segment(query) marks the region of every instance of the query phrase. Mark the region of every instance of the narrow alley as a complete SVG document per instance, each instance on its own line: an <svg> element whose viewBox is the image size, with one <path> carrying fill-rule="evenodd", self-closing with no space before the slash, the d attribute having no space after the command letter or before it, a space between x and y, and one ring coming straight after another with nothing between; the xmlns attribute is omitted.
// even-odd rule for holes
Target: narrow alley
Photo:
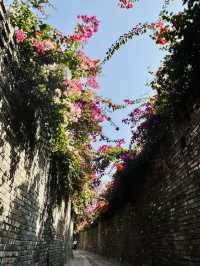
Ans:
<svg viewBox="0 0 200 266"><path fill-rule="evenodd" d="M200 0L83 0L0 0L0 266L200 266L200 84Z"/></svg>
<svg viewBox="0 0 200 266"><path fill-rule="evenodd" d="M97 255L93 253L87 252L88 251L76 250L78 251L74 251L74 258L70 261L69 265L65 265L68 266L118 266L118 264L114 263L114 264L106 260L98 255Z"/></svg>

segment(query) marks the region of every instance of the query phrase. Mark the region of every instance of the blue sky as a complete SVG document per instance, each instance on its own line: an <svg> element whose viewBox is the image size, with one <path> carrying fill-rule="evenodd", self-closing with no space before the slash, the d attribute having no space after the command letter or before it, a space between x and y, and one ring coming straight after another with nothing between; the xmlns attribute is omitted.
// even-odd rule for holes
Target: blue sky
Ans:
<svg viewBox="0 0 200 266"><path fill-rule="evenodd" d="M85 50L92 58L101 59L105 56L107 49L117 40L119 36L131 29L134 25L140 22L151 22L156 21L163 4L164 0L141 0L135 4L134 8L130 10L120 9L117 5L117 0L73 0L69 1L63 0L55 0L51 2L55 8L49 10L49 16L48 21L59 29L67 33L72 33L76 22L76 15L96 15L100 22L100 30L89 42ZM145 85L151 78L147 70L155 71L159 65L161 60L164 55L148 36L144 36L132 40L125 46L108 62L104 65L102 73L99 78L100 87L99 94L105 97L112 98L114 102L118 103L127 98L138 98L151 93L150 89ZM120 132L116 131L105 123L104 129L107 135L112 138L119 137L123 137L128 140L130 139L130 132L128 128L121 125L120 121L127 113L127 111L120 111L113 115L113 119L120 127ZM180 1L176 0L171 6L172 11L180 8Z"/></svg>
<svg viewBox="0 0 200 266"><path fill-rule="evenodd" d="M163 4L164 0L141 0L136 3L134 8L130 10L120 9L117 5L117 0L50 0L54 7L48 10L48 22L57 28L67 33L72 33L76 24L76 19L77 15L95 15L100 21L100 30L89 42L85 50L86 54L95 59L103 59L108 48L123 34L129 31L132 27L140 22L152 22L156 21ZM98 79L100 86L99 95L110 98L115 102L119 103L126 98L130 98L134 99L149 95L153 92L145 84L152 79L148 71L156 71L164 54L154 42L146 35L132 40L113 56L111 60L104 65L102 73ZM128 127L122 125L121 120L131 111L129 110L116 112L113 116L113 120L120 127L120 131L115 130L107 124L104 125L104 130L107 136L112 139L117 138L125 138L128 144L131 135ZM173 11L181 9L181 0L171 0L172 2L170 9ZM5 0L9 4L12 0Z"/></svg>
<svg viewBox="0 0 200 266"><path fill-rule="evenodd" d="M67 33L73 32L77 15L96 15L100 22L100 31L90 40L85 52L93 58L98 59L103 59L107 50L123 33L129 31L135 25L140 22L153 22L157 20L159 14L163 4L163 0L141 0L135 4L135 8L128 10L120 9L117 5L117 0L73 0L69 1L63 0L54 0L55 9L50 10L50 15L48 19L50 23ZM154 42L147 36L147 35L131 40L117 53L104 65L102 73L99 78L100 87L99 94L105 97L111 98L114 102L119 103L126 98L138 98L153 93L145 84L152 78L148 73L149 70L156 71L164 54ZM131 111L130 110L116 112L113 116L113 119L120 128L120 132L115 130L107 124L104 125L104 131L108 137L112 139L117 138L125 138L128 144L131 136L129 128L121 124L121 120ZM178 10L181 6L181 0L175 0L171 6L170 10ZM106 181L110 179L109 175L105 175L102 180Z"/></svg>
<svg viewBox="0 0 200 266"><path fill-rule="evenodd" d="M135 25L140 22L152 22L157 20L160 11L163 4L164 0L141 0L136 3L134 8L130 10L126 10L122 9L117 6L117 0L50 0L54 7L48 10L49 15L48 22L59 29L67 33L73 32L76 22L76 15L95 15L100 21L100 30L89 42L85 50L88 55L95 59L103 59L108 48L117 40L119 36L128 31ZM151 78L147 70L156 71L164 54L154 42L146 35L129 41L111 60L104 65L102 73L99 78L100 87L99 94L105 97L112 98L114 102L119 103L126 98L135 98L142 97L147 94L152 94L151 90L145 85ZM125 117L128 111L119 111L112 116L114 120L120 127L120 132L116 131L105 123L104 129L107 135L112 138L123 137L128 140L130 139L130 131L125 127L120 124L121 119ZM181 0L172 0L171 10L179 10L181 5ZM8 3L10 0L4 0Z"/></svg>
<svg viewBox="0 0 200 266"><path fill-rule="evenodd" d="M75 0L71 1L61 0L54 0L53 4L56 8L50 10L49 22L65 32L69 33L73 31L76 21L77 14L84 15L96 15L100 22L100 31L90 40L86 49L87 54L94 58L103 59L108 48L117 40L119 36L126 32L139 22L154 21L157 17L162 6L162 0L153 0L154 4L148 0L138 2L133 10L128 10L120 9L117 5L117 0ZM99 94L106 97L112 98L114 102L118 103L127 98L138 98L151 91L144 85L150 77L148 74L148 67L155 71L163 55L149 37L143 37L131 41L125 46L108 62L104 65L102 74L99 78L100 87ZM120 127L119 133L105 123L104 129L107 135L112 138L119 137L130 138L130 134L129 129L121 125L120 121L126 115L127 111L120 111L113 115L114 120Z"/></svg>

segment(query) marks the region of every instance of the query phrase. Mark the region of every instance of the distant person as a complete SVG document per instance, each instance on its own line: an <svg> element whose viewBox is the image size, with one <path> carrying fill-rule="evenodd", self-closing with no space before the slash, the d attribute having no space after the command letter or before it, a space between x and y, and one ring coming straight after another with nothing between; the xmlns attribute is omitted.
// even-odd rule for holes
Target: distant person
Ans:
<svg viewBox="0 0 200 266"><path fill-rule="evenodd" d="M73 242L73 249L76 250L77 248L78 241L75 239Z"/></svg>

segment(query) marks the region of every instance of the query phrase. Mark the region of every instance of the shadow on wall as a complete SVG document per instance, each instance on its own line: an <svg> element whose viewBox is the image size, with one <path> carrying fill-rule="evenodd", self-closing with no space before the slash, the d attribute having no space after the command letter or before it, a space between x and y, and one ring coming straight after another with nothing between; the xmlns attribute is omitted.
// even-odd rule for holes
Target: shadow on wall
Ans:
<svg viewBox="0 0 200 266"><path fill-rule="evenodd" d="M47 144L44 136L40 136L34 146L24 138L19 141L19 134L16 134L16 129L9 118L11 114L9 108L9 104L1 93L0 105L0 205L0 265L36 265L40 266L47 265L58 266L63 266L67 259L71 254L70 250L71 248L70 240L71 234L70 230L71 222L71 207L68 199L64 199L59 195L60 191L59 184L58 175L52 175L50 164L50 153L47 149Z"/></svg>
<svg viewBox="0 0 200 266"><path fill-rule="evenodd" d="M41 153L38 161L43 162L43 169L33 177L31 176L32 166L26 174L27 181L23 182L19 185L17 185L19 176L14 173L13 180L9 180L9 176L6 178L4 174L4 180L1 184L0 191L2 199L1 205L2 207L0 236L1 234L0 247L1 251L0 260L1 265L55 265L63 265L66 260L67 252L69 252L68 240L70 236L70 204L67 204L62 201L59 206L56 200L53 196L56 192L56 188L51 186L53 176L45 175L48 168L47 162L45 163L46 158L41 158ZM16 173L20 174L20 163L15 162ZM27 158L30 166L30 159L28 156ZM32 164L36 163L33 159Z"/></svg>
<svg viewBox="0 0 200 266"><path fill-rule="evenodd" d="M134 201L130 202L123 208L117 210L114 215L103 219L97 225L92 227L87 231L81 233L81 247L101 254L110 258L114 258L119 261L125 266L129 261L131 265L143 266L147 265L158 266L164 265L169 266L173 265L182 266L188 265L195 266L200 265L200 246L199 227L200 217L199 213L200 205L199 197L200 191L200 151L199 147L200 141L200 108L191 115L191 122L185 121L178 125L178 129L174 131L174 135L170 142L171 146L166 146L166 143L160 144L160 152L156 154L153 163L152 172L148 172L148 175L141 191L137 196Z"/></svg>

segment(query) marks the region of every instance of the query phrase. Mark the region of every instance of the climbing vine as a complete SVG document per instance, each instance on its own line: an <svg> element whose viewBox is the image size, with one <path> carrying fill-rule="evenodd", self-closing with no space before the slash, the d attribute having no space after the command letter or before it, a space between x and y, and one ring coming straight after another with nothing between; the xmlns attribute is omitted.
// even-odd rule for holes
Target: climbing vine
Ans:
<svg viewBox="0 0 200 266"><path fill-rule="evenodd" d="M139 24L126 34L120 37L117 41L108 51L103 61L103 63L111 59L115 52L119 50L122 45L126 44L129 39L147 32L159 47L165 50L167 54L162 61L160 66L156 72L153 79L149 84L156 94L145 101L139 103L133 100L126 100L127 104L133 105L133 109L127 117L123 119L123 123L130 125L132 136L129 150L121 153L115 163L115 170L112 181L108 183L106 188L99 192L99 201L93 203L92 207L85 210L85 215L78 226L77 230L82 230L97 220L102 216L119 208L133 196L133 191L145 181L144 178L151 169L150 162L154 155L155 148L159 143L163 136L170 133L171 125L180 117L187 115L187 111L192 109L193 102L199 99L199 93L197 88L198 80L198 74L200 70L199 60L200 56L200 22L199 18L200 10L200 5L199 1L193 0L183 0L184 10L173 15L167 11L166 5L157 21L153 23Z"/></svg>
<svg viewBox="0 0 200 266"><path fill-rule="evenodd" d="M122 151L123 140L110 140L103 134L102 123L106 120L118 130L117 126L113 123L110 116L110 112L126 107L126 103L120 104L115 104L109 99L104 99L98 96L98 91L99 85L97 80L97 76L101 71L101 67L100 60L96 60L91 58L84 53L84 48L89 40L99 30L99 21L95 16L77 15L77 23L72 34L66 35L46 23L37 12L45 13L45 5L49 1L27 1L26 3L15 0L10 11L11 21L15 29L15 36L18 49L18 61L15 68L16 80L16 86L20 92L20 101L16 106L16 110L20 110L17 120L22 122L18 128L17 132L26 131L32 135L37 134L30 129L30 123L37 123L38 118L41 122L41 126L48 137L53 160L52 164L56 169L59 181L65 189L62 190L66 198L71 197L73 204L73 210L75 215L79 216L87 205L91 202L95 195L95 187L99 185L100 181L99 179L103 172L110 162L116 159ZM91 145L99 139L108 142L114 142L113 146L104 143L100 148L94 149L93 145ZM31 120L30 116L36 118Z"/></svg>
<svg viewBox="0 0 200 266"><path fill-rule="evenodd" d="M18 49L18 60L15 71L17 88L20 92L21 100L16 104L16 108L21 110L15 114L21 115L18 119L22 122L17 131L26 131L33 135L37 133L30 130L30 121L35 124L40 117L42 129L48 137L53 162L60 180L64 188L64 196L73 198L73 210L79 223L77 231L92 223L100 216L111 208L113 200L123 194L120 200L127 195L126 190L131 184L129 178L129 171L145 170L146 156L152 148L160 139L163 133L167 131L171 122L176 118L178 111L191 95L197 97L198 93L195 86L198 80L199 66L199 30L200 26L198 17L200 12L200 6L199 1L191 0L182 1L186 6L184 11L176 14L169 14L167 8L163 10L158 20L153 23L138 24L120 38L108 51L103 60L93 59L85 54L84 48L89 40L99 30L99 21L95 16L77 15L77 23L73 33L66 35L52 27L38 16L38 11L44 13L47 0L24 2L14 1L11 11L11 21L15 29L15 36ZM99 86L97 78L103 64L111 58L129 39L148 32L158 46L166 50L167 54L150 85L155 91L155 95L145 100L135 100L125 99L123 104L115 104L109 99L104 99L98 96L98 90ZM105 120L118 130L118 126L112 122L110 112L127 107L132 107L132 111L122 122L130 126L132 136L128 151L123 147L125 140L121 139L111 141L103 133L102 124ZM113 180L103 190L99 188L100 178L108 167L114 169ZM136 1L123 1L119 1L120 7L128 9L133 7ZM105 142L97 148L92 144L98 140L102 140ZM34 119L29 119L31 114ZM123 193L119 192L123 189Z"/></svg>

